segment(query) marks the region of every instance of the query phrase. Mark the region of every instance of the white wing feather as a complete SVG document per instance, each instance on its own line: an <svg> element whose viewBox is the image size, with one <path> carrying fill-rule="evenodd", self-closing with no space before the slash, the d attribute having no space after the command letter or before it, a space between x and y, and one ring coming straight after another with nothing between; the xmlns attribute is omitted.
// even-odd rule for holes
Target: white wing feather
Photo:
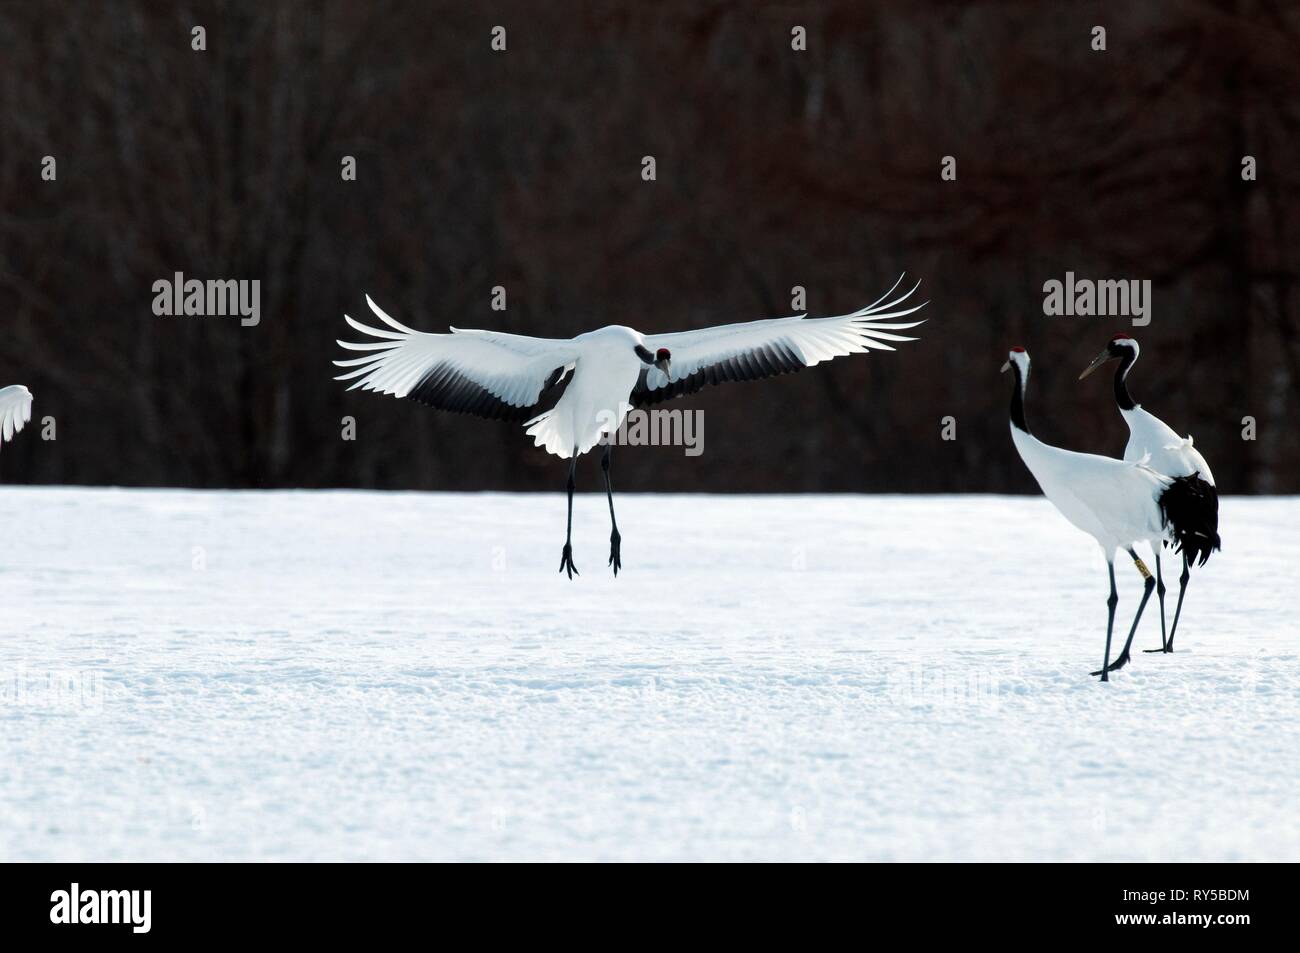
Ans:
<svg viewBox="0 0 1300 953"><path fill-rule="evenodd" d="M924 321L893 323L892 319L905 317L923 308L925 303L905 308L900 306L917 290L919 282L899 298L888 300L904 279L901 275L890 291L868 307L847 315L810 319L804 315L725 325L690 331L645 336L645 346L650 349L667 348L670 352L670 378L656 367L646 371L645 388L652 391L683 380L704 368L734 359L745 361L761 354L774 355L780 363L792 360L807 368L833 358L876 349L894 350L888 342L905 342L917 339L890 332L916 327Z"/></svg>
<svg viewBox="0 0 1300 953"><path fill-rule="evenodd" d="M24 424L30 421L33 396L24 385L12 385L0 389L0 444L12 440L14 434L22 430Z"/></svg>
<svg viewBox="0 0 1300 953"><path fill-rule="evenodd" d="M491 331L450 329L450 333L429 333L412 330L389 316L367 296L369 307L388 329L371 327L344 316L350 327L377 340L365 343L336 342L346 350L368 353L359 358L333 361L338 367L351 369L334 379L354 381L349 389L359 388L403 397L432 374L458 373L512 408L534 406L553 371L559 367L570 367L578 355L572 341L531 337Z"/></svg>

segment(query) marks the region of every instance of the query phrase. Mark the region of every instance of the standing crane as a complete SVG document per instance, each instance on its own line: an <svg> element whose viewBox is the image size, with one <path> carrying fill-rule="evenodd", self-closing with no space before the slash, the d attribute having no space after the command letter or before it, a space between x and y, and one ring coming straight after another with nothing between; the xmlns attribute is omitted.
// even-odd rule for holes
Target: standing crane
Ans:
<svg viewBox="0 0 1300 953"><path fill-rule="evenodd" d="M1016 450L1048 499L1068 521L1094 538L1102 549L1107 562L1110 587L1106 641L1102 669L1091 673L1108 682L1110 673L1128 664L1133 637L1156 580L1132 546L1136 541L1163 542L1169 531L1171 515L1162 502L1172 481L1151 469L1145 462L1127 462L1103 456L1070 451L1044 443L1030 434L1024 411L1024 397L1030 366L1029 354L1020 346L1012 348L1002 371L1013 370L1015 379L1010 408L1011 433ZM1113 556L1120 547L1128 553L1143 579L1144 590L1123 648L1113 663L1109 658L1117 599Z"/></svg>
<svg viewBox="0 0 1300 953"><path fill-rule="evenodd" d="M1154 547L1158 598L1160 608L1162 647L1148 651L1171 653L1192 564L1203 566L1213 551L1219 550L1221 541L1218 532L1218 495L1212 473L1203 456L1194 447L1192 437L1182 438L1169 426L1135 402L1128 391L1127 377L1140 352L1137 341L1123 333L1116 335L1079 376L1080 381L1111 360L1119 361L1113 383L1115 400L1131 434L1123 455L1126 461L1145 460L1152 469L1174 479L1166 505L1179 511L1178 523L1185 529L1174 537L1174 545L1181 556L1183 565L1174 619L1166 638L1165 595L1159 546Z"/></svg>

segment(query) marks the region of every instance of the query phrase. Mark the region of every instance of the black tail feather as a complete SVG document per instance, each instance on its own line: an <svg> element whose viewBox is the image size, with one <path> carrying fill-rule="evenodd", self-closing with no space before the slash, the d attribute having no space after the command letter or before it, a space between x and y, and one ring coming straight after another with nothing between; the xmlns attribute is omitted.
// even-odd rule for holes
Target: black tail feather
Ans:
<svg viewBox="0 0 1300 953"><path fill-rule="evenodd" d="M1213 551L1220 550L1221 542L1218 532L1218 497L1216 488L1201 478L1199 474L1175 478L1159 499L1166 525L1171 527L1175 549L1186 557L1189 563L1203 566Z"/></svg>

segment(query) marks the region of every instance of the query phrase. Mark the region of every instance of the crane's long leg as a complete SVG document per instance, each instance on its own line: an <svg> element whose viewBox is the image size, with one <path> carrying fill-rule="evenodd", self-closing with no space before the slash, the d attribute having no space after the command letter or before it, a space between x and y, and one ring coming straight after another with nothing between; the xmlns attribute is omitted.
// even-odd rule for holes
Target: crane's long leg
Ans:
<svg viewBox="0 0 1300 953"><path fill-rule="evenodd" d="M1166 634L1165 593L1167 588L1163 582L1160 552L1157 544L1152 544L1155 549L1156 573L1156 590L1158 598L1160 611L1162 645L1160 649L1143 650L1148 653L1163 652L1170 651Z"/></svg>
<svg viewBox="0 0 1300 953"><path fill-rule="evenodd" d="M1090 674L1094 675L1100 675L1102 681L1108 681L1109 661L1109 656L1115 612L1118 600L1115 582L1113 560L1108 554L1107 559L1110 584L1110 594L1107 601L1108 609L1108 620L1103 668L1099 671Z"/></svg>
<svg viewBox="0 0 1300 953"><path fill-rule="evenodd" d="M612 488L610 474L611 451L612 443L606 443L601 462L606 488L612 528L610 540L611 547L609 561L616 577L621 567L621 559L620 554L621 538L616 521L612 496Z"/></svg>
<svg viewBox="0 0 1300 953"><path fill-rule="evenodd" d="M1187 584L1190 576L1188 559L1184 554L1183 559L1183 569L1180 579L1180 589L1174 618L1166 646L1166 651L1173 652L1173 642L1177 627Z"/></svg>
<svg viewBox="0 0 1300 953"><path fill-rule="evenodd" d="M575 477L578 454L576 446L571 460L567 482L568 514L566 533L566 541L562 553L560 571L567 571L568 578L572 579L573 575L578 572L572 558L571 535L572 526L573 498L575 487Z"/></svg>
<svg viewBox="0 0 1300 953"><path fill-rule="evenodd" d="M1130 647L1144 609L1155 586L1155 580L1147 567L1131 547L1128 551L1133 560L1136 567L1144 579L1144 591L1124 646L1121 652L1114 662L1105 667L1101 672L1093 672L1094 675L1101 674L1104 681L1108 672L1118 670L1130 661Z"/></svg>

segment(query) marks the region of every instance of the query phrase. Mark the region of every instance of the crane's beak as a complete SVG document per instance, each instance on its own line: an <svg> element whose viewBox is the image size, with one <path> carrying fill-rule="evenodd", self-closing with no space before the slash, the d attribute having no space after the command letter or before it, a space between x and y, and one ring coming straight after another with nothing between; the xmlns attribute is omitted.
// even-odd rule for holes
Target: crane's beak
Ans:
<svg viewBox="0 0 1300 953"><path fill-rule="evenodd" d="M1079 376L1078 380L1082 380L1087 377L1104 364L1113 358L1108 349L1104 349L1101 353L1098 354Z"/></svg>
<svg viewBox="0 0 1300 953"><path fill-rule="evenodd" d="M655 366L663 372L665 376L671 378L670 370L671 364L671 360L666 358L655 362Z"/></svg>
<svg viewBox="0 0 1300 953"><path fill-rule="evenodd" d="M1004 373L1011 369L1011 363L1008 359L1002 366L999 373Z"/></svg>

